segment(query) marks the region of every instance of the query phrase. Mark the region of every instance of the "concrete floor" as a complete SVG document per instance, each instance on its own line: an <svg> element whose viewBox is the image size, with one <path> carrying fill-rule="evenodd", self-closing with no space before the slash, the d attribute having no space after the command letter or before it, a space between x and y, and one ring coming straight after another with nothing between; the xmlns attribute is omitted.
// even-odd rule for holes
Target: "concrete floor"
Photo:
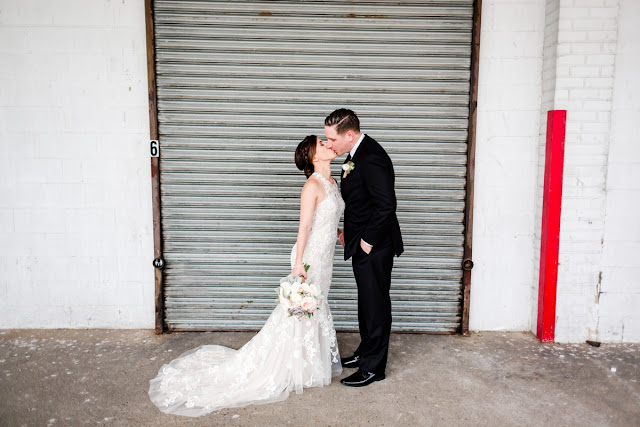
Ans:
<svg viewBox="0 0 640 427"><path fill-rule="evenodd" d="M155 376L161 365L192 347L212 343L238 348L252 337L253 333L176 333L159 336L148 330L0 330L0 426L57 426L104 425L131 426L267 425L328 426L372 425L379 426L411 425L556 426L640 426L640 345L622 344L603 344L599 349L586 345L541 344L530 333L479 333L469 337L401 334L392 335L387 379L364 388L355 389L342 386L336 379L329 387L309 389L300 395L293 394L284 402L218 411L196 419L162 414L147 398L148 381ZM338 334L342 355L350 355L357 343L356 334Z"/></svg>

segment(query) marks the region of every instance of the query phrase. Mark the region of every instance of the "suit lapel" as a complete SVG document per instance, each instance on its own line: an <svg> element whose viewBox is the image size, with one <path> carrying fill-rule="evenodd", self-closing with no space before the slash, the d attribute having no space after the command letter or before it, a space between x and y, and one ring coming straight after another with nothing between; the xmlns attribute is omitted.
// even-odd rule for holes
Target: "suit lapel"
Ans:
<svg viewBox="0 0 640 427"><path fill-rule="evenodd" d="M354 162L354 166L356 166L356 159L360 158L362 153L369 147L367 141L369 138L366 133L356 152L352 158L350 153L347 157L344 163L345 164L350 161ZM344 182L346 178L342 178L344 175L344 171L341 171L341 178L340 187L342 192L344 186Z"/></svg>
<svg viewBox="0 0 640 427"><path fill-rule="evenodd" d="M368 146L367 141L368 137L365 133L365 135L356 152L351 160L352 160L355 165L355 162L358 157L359 158L361 153L366 150L367 146Z"/></svg>
<svg viewBox="0 0 640 427"><path fill-rule="evenodd" d="M344 174L344 170L342 169L341 168L340 179L341 177L340 186L341 192L343 188L344 177L343 179ZM347 163L351 160L351 156L349 153L348 155L344 162L343 161L343 165Z"/></svg>

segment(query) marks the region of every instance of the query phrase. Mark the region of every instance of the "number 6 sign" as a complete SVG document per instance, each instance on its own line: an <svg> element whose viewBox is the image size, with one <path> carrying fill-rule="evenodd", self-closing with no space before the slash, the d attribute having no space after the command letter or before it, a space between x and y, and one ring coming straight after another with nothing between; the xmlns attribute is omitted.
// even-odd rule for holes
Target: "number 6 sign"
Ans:
<svg viewBox="0 0 640 427"><path fill-rule="evenodd" d="M150 143L150 151L151 157L159 157L159 144L158 140L151 140Z"/></svg>

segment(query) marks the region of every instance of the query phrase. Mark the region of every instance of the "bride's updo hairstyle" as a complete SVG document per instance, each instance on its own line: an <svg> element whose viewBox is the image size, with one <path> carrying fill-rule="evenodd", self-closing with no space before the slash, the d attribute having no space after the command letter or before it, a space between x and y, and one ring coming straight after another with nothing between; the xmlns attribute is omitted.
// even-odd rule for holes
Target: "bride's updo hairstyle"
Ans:
<svg viewBox="0 0 640 427"><path fill-rule="evenodd" d="M295 153L295 163L298 168L303 171L308 179L314 172L314 166L312 161L316 153L317 139L317 135L308 135L301 141L297 147Z"/></svg>

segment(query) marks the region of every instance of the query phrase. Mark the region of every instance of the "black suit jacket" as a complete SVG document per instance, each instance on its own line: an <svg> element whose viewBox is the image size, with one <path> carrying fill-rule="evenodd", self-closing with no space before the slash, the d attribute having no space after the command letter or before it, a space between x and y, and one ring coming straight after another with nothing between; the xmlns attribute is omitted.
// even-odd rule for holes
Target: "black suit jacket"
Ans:
<svg viewBox="0 0 640 427"><path fill-rule="evenodd" d="M355 254L360 244L360 239L364 239L376 249L392 245L397 256L403 252L403 243L400 229L396 213L396 199L394 187L395 179L394 171L391 159L379 143L366 134L354 156L351 160L356 167L344 178L341 174L341 193L345 202L344 223L345 250L344 255L345 261Z"/></svg>

